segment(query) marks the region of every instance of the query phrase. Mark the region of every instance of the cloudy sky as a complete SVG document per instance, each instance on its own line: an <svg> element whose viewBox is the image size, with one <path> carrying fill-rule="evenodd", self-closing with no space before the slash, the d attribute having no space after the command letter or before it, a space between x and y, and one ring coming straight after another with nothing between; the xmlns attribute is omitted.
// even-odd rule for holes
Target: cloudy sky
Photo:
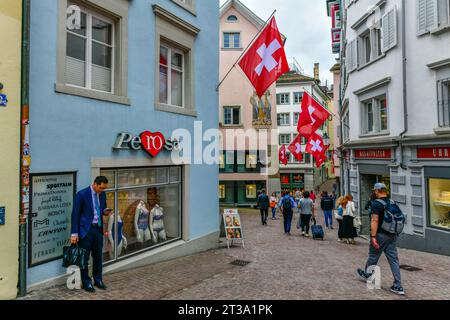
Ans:
<svg viewBox="0 0 450 320"><path fill-rule="evenodd" d="M262 19L266 21L273 11L277 10L276 17L277 23L280 30L287 38L286 47L286 53L288 57L295 57L299 62L305 73L312 76L314 63L319 61L320 65L320 77L323 81L328 80L329 85L332 80L332 76L329 70L335 64L337 56L331 53L331 19L327 16L325 0L272 0L268 1L256 0L239 0ZM221 6L227 0L220 0Z"/></svg>

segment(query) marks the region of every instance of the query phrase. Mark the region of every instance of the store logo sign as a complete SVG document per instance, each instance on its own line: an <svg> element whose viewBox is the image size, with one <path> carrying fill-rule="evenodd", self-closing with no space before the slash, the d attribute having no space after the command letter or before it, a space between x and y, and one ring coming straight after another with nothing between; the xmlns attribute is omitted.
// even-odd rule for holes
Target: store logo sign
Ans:
<svg viewBox="0 0 450 320"><path fill-rule="evenodd" d="M417 158L422 159L450 159L450 147L437 147L435 148L418 148L417 151Z"/></svg>
<svg viewBox="0 0 450 320"><path fill-rule="evenodd" d="M355 158L358 159L391 159L392 157L392 153L391 149L382 149L378 150L355 150Z"/></svg>
<svg viewBox="0 0 450 320"><path fill-rule="evenodd" d="M132 150L136 151L143 150L153 157L155 157L164 149L168 151L176 151L180 149L180 145L178 140L170 138L166 139L163 134L159 132L153 133L149 131L145 131L138 136L136 136L130 133L119 133L113 147L114 150Z"/></svg>

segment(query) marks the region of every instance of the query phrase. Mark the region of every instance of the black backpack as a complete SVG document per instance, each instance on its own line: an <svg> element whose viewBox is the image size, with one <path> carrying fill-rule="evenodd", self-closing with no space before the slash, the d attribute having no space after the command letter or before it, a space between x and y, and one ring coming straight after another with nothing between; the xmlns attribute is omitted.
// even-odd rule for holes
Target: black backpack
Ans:
<svg viewBox="0 0 450 320"><path fill-rule="evenodd" d="M283 209L286 210L292 210L292 208L291 199L289 198L283 198Z"/></svg>

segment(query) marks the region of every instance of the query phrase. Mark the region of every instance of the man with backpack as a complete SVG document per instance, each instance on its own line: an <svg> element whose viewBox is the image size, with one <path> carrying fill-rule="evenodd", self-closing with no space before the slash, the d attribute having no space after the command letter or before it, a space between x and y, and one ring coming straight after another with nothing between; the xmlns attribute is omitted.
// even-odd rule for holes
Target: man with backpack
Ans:
<svg viewBox="0 0 450 320"><path fill-rule="evenodd" d="M321 200L321 208L323 211L325 216L325 220L326 228L329 229L333 229L333 224L332 219L333 221L333 215L334 203L333 199L329 196L327 191L323 191L323 196Z"/></svg>
<svg viewBox="0 0 450 320"><path fill-rule="evenodd" d="M292 196L288 193L287 193L280 199L279 206L282 211L284 219L284 226L285 234L290 235L291 225L293 217L293 210L296 206L295 202Z"/></svg>
<svg viewBox="0 0 450 320"><path fill-rule="evenodd" d="M257 204L260 210L261 216L262 226L267 225L268 211L270 205L270 201L268 196L266 193L265 189L262 189L261 193L258 197Z"/></svg>
<svg viewBox="0 0 450 320"><path fill-rule="evenodd" d="M372 266L376 266L383 252L384 252L390 265L394 280L394 285L390 288L393 293L401 295L405 294L401 284L400 265L397 250L397 242L398 236L403 230L405 220L405 216L395 202L388 198L386 185L382 183L377 183L374 188L376 198L371 205L371 237L369 255L365 270L358 269L357 274L360 279L366 282L371 275L367 273L368 268Z"/></svg>

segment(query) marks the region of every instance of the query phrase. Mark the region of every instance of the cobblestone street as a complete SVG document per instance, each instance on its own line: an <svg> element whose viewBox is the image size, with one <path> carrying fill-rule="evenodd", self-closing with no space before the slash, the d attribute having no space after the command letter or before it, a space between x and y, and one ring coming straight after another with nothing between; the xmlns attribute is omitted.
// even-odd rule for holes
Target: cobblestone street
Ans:
<svg viewBox="0 0 450 320"><path fill-rule="evenodd" d="M218 249L125 272L106 275L104 281L109 286L108 291L89 294L82 290L73 292L62 286L30 293L25 299L73 299L77 300L92 299L108 300L123 299L226 299L259 299L263 300L292 299L306 300L315 299L450 299L450 275L448 271L450 257L399 249L400 265L410 265L423 270L413 272L402 270L403 285L406 291L406 297L399 297L389 292L389 288L392 284L392 276L387 262L384 256L380 260L382 275L382 290L369 290L363 282L358 281L355 275L356 268L364 266L367 257L368 243L363 239L357 239L357 246L342 244L337 242L337 230L327 230L324 242L301 237L295 226L299 215L294 215L292 236L287 236L283 233L281 216L275 221L269 219L268 226L261 226L259 213L255 210L241 209L244 236L246 240L244 249L237 243L229 251L224 240ZM241 267L229 264L236 259L251 261L248 265ZM320 212L318 222L323 224L323 216Z"/></svg>

